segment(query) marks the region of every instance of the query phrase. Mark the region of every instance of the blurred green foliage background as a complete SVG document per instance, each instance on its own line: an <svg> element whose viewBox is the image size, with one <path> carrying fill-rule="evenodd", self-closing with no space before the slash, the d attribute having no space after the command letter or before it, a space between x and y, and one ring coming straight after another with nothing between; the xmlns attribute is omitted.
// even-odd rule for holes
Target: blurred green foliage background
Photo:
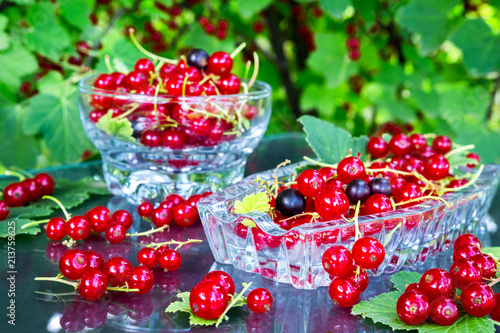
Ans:
<svg viewBox="0 0 500 333"><path fill-rule="evenodd" d="M251 0L178 1L168 0L65 0L61 1L1 0L0 6L0 167L16 166L27 169L81 161L93 155L94 149L82 130L78 114L76 82L84 76L97 72L108 72L104 59L108 55L115 70L128 71L142 54L133 46L126 31L133 26L141 43L154 53L174 58L194 47L211 52L218 50L232 51L243 41L249 45L235 62L235 73L242 75L253 51L258 51L261 61L259 77L273 86L273 114L268 133L301 130L295 119L304 114L315 115L346 128L354 135L404 131L431 132L448 135L458 143L473 143L484 162L499 162L500 124L500 14L500 0L391 0L387 1L365 0L299 0L291 1Z"/></svg>

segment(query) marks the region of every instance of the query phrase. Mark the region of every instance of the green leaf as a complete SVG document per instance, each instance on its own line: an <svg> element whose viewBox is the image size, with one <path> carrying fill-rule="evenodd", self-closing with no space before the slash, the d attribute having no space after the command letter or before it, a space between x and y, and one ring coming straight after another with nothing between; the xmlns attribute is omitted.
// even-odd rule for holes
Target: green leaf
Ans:
<svg viewBox="0 0 500 333"><path fill-rule="evenodd" d="M31 27L30 31L26 35L26 42L32 50L58 63L60 57L63 53L63 50L71 45L71 41L68 33L57 21L55 14L55 6L48 1L42 1L30 6L26 17Z"/></svg>
<svg viewBox="0 0 500 333"><path fill-rule="evenodd" d="M351 76L356 73L356 64L350 60L347 55L347 51L345 45L345 35L338 33L318 33L315 35L317 48L308 58L307 63L308 67L325 78L327 85L333 88L338 86L345 81Z"/></svg>
<svg viewBox="0 0 500 333"><path fill-rule="evenodd" d="M3 95L0 90L0 128L5 129L0 131L0 142L2 142L2 152L0 155L0 162L8 167L15 166L25 169L34 168L36 164L37 157L40 153L40 142L33 136L24 135L22 128L27 112L8 98ZM22 150L18 145L22 141Z"/></svg>
<svg viewBox="0 0 500 333"><path fill-rule="evenodd" d="M9 44L10 37L4 31L7 25L8 21L8 17L4 15L0 14L0 51L6 50L8 48Z"/></svg>
<svg viewBox="0 0 500 333"><path fill-rule="evenodd" d="M191 312L191 310L189 302L189 298L190 292L185 292L177 294L177 297L181 299L170 303L170 305L166 308L165 312L169 312L174 313L179 311L186 312Z"/></svg>
<svg viewBox="0 0 500 333"><path fill-rule="evenodd" d="M427 55L435 50L446 40L454 25L453 21L449 19L448 14L459 2L458 0L412 0L406 5L400 8L396 15L396 22L403 28L417 35L419 39L417 43L422 54Z"/></svg>
<svg viewBox="0 0 500 333"><path fill-rule="evenodd" d="M422 275L416 272L411 272L403 271L396 274L395 274L391 277L391 281L394 285L395 288L399 291L404 292L407 286L412 283L418 283L420 280L421 276Z"/></svg>
<svg viewBox="0 0 500 333"><path fill-rule="evenodd" d="M13 91L17 91L21 83L22 77L31 74L38 70L38 65L35 57L20 45L15 44L6 51L0 54L0 67L2 70L2 75L0 75L0 82L2 82Z"/></svg>
<svg viewBox="0 0 500 333"><path fill-rule="evenodd" d="M243 201L237 200L234 205L234 212L237 214L244 214L257 211L264 212L268 212L270 208L268 195L264 192L259 192L248 195L243 198Z"/></svg>
<svg viewBox="0 0 500 333"><path fill-rule="evenodd" d="M464 63L470 75L474 77L478 77L485 76L493 72L497 72L500 68L500 36L494 34L490 26L482 19L472 19L464 22L456 32L452 35L451 40L456 46L462 50Z"/></svg>
<svg viewBox="0 0 500 333"><path fill-rule="evenodd" d="M500 258L500 247L486 247L482 249L482 252L488 254L496 259Z"/></svg>
<svg viewBox="0 0 500 333"><path fill-rule="evenodd" d="M264 9L272 3L272 0L254 0L250 1L244 0L237 0L237 4L238 12L244 19L249 19L253 16L259 12Z"/></svg>
<svg viewBox="0 0 500 333"><path fill-rule="evenodd" d="M52 94L42 93L35 96L29 100L26 117L23 126L25 134L41 134L45 140L48 148L53 159L61 163L72 163L78 160L84 150L89 149L91 145L81 125L77 109L78 101L78 95L75 87L67 85L63 85L63 89L55 93L61 94L58 97Z"/></svg>
<svg viewBox="0 0 500 333"><path fill-rule="evenodd" d="M64 0L60 2L60 13L63 18L71 25L76 27L82 29L90 25L89 16L91 12L91 8L87 0Z"/></svg>
<svg viewBox="0 0 500 333"><path fill-rule="evenodd" d="M21 229L22 226L33 221L32 218L40 219L49 215L52 213L52 209L45 207L35 207L31 206L16 207L12 207L9 214L8 218L0 224L0 238L7 237L9 236L9 227L15 226L15 234L28 234L35 235L40 232L40 226L36 225L28 227L25 229ZM10 222L14 222L13 224Z"/></svg>
<svg viewBox="0 0 500 333"><path fill-rule="evenodd" d="M352 155L356 157L359 152L362 159L366 159L367 155L366 149L366 145L369 140L367 136L362 136L354 139L349 132L330 123L311 116L301 116L298 120L303 126L307 142L320 160L326 163L335 164L348 155L350 149L352 149Z"/></svg>
<svg viewBox="0 0 500 333"><path fill-rule="evenodd" d="M393 275L391 279L398 291L394 291L381 294L369 300L361 302L353 306L351 313L354 315L360 315L364 318L369 318L376 322L390 326L394 330L406 330L408 331L417 330L421 333L438 333L461 332L483 332L492 333L495 331L493 321L487 317L476 317L469 315L464 312L461 312L458 319L453 325L447 326L442 326L428 322L415 326L406 324L398 317L396 309L397 300L401 296L406 285L414 282L418 282L420 278L420 274L413 272L400 272Z"/></svg>
<svg viewBox="0 0 500 333"><path fill-rule="evenodd" d="M308 84L305 88L300 97L300 106L302 110L306 110L317 109L319 114L326 118L330 118L333 113L334 109L334 102L333 93L334 89L329 88L325 86L321 86L314 84Z"/></svg>
<svg viewBox="0 0 500 333"><path fill-rule="evenodd" d="M136 142L135 138L132 136L133 130L131 122L126 118L112 118L112 112L108 112L100 118L96 125L96 127L104 132L109 135L125 141Z"/></svg>
<svg viewBox="0 0 500 333"><path fill-rule="evenodd" d="M319 3L322 8L332 17L338 20L342 19L344 13L348 6L352 5L351 0L319 0Z"/></svg>

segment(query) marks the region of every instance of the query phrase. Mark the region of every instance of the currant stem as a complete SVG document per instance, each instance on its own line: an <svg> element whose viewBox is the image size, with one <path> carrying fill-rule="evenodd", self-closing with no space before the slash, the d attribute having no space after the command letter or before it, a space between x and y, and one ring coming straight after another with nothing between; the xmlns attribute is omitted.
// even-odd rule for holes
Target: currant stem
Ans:
<svg viewBox="0 0 500 333"><path fill-rule="evenodd" d="M34 178L34 174L31 173L18 167L14 166L12 166L11 169L14 170L18 171L19 172L27 177L32 178Z"/></svg>
<svg viewBox="0 0 500 333"><path fill-rule="evenodd" d="M129 29L129 31L130 37L133 43L139 50L140 51L147 56L156 61L163 61L163 62L172 64L176 65L177 61L159 56L152 53L148 51L141 46L135 37L135 35L133 31L133 29Z"/></svg>
<svg viewBox="0 0 500 333"><path fill-rule="evenodd" d="M498 279L495 279L487 285L491 286L489 287L491 287L497 283L500 282L500 278L496 278Z"/></svg>
<svg viewBox="0 0 500 333"><path fill-rule="evenodd" d="M305 156L302 158L306 161L316 165L324 167L337 168L337 164L329 164L318 161L313 159L306 156Z"/></svg>
<svg viewBox="0 0 500 333"><path fill-rule="evenodd" d="M277 172L279 168L291 163L291 161L287 159L285 161L278 164L274 170L272 174L274 190L275 190L275 197L277 197L278 193L278 178L276 175Z"/></svg>
<svg viewBox="0 0 500 333"><path fill-rule="evenodd" d="M21 181L22 181L26 179L25 175L22 174L18 172L10 170L6 170L4 173L5 175L10 176L14 176L20 179L18 180Z"/></svg>
<svg viewBox="0 0 500 333"><path fill-rule="evenodd" d="M478 170L470 180L464 185L460 186L456 188L449 189L445 189L445 192L455 192L461 190L470 186L475 183L481 174L484 169L484 165L482 164L481 164Z"/></svg>
<svg viewBox="0 0 500 333"><path fill-rule="evenodd" d="M221 323L225 316L228 311L242 298L244 294L249 288L252 284L252 282L248 283L243 283L243 290L234 298L232 300L228 305L225 310L222 314L218 319L215 326L218 327L219 324Z"/></svg>
<svg viewBox="0 0 500 333"><path fill-rule="evenodd" d="M156 249L163 245L169 245L176 244L177 246L175 249L175 251L185 245L192 243L200 243L204 241L197 239L188 239L188 240L183 242L181 241L172 240L170 241L158 243L154 243L154 242L144 246L149 247L153 247Z"/></svg>
<svg viewBox="0 0 500 333"><path fill-rule="evenodd" d="M424 196L413 199L406 201L398 203L395 203L395 206L399 206L414 202L420 201L424 199L429 199L436 200L444 202L448 209L450 206L446 200L440 197L434 196L430 196L430 195L428 196Z"/></svg>
<svg viewBox="0 0 500 333"><path fill-rule="evenodd" d="M21 227L22 230L27 228L33 226L46 223L50 221L50 219L47 219L43 220L35 221L25 224L22 226Z"/></svg>
<svg viewBox="0 0 500 333"><path fill-rule="evenodd" d="M63 279L58 275L57 277L35 277L34 281L50 281L57 282L73 286L76 290L78 287L78 283Z"/></svg>
<svg viewBox="0 0 500 333"><path fill-rule="evenodd" d="M248 88L250 89L256 81L259 69L259 58L256 52L253 52L254 64L254 70L252 74L252 76L248 84Z"/></svg>
<svg viewBox="0 0 500 333"><path fill-rule="evenodd" d="M127 286L128 287L109 287L108 285L107 289L108 291L112 291L129 292L137 292L140 290L136 288L131 289Z"/></svg>
<svg viewBox="0 0 500 333"><path fill-rule="evenodd" d="M115 72L114 71L110 60L110 56L109 55L105 55L104 58L106 67L109 73Z"/></svg>
<svg viewBox="0 0 500 333"><path fill-rule="evenodd" d="M463 151L475 149L475 145L471 144L470 145L466 145L452 150L444 155L444 157L448 159L449 157L454 155Z"/></svg>
<svg viewBox="0 0 500 333"><path fill-rule="evenodd" d="M169 228L169 225L167 225L157 228L153 228L150 230L143 232L135 233L129 234L131 233L127 233L126 236L130 237L137 236L144 236L148 235L165 230L167 228Z"/></svg>
<svg viewBox="0 0 500 333"><path fill-rule="evenodd" d="M42 199L46 199L50 200L54 202L60 207L64 214L66 218L66 222L67 221L71 218L71 216L67 211L62 203L56 198L52 196L48 195L44 195L43 197L42 195Z"/></svg>
<svg viewBox="0 0 500 333"><path fill-rule="evenodd" d="M360 233L358 221L359 211L361 202L359 200L356 205L355 213L354 217L355 227L355 241L357 241L360 235Z"/></svg>
<svg viewBox="0 0 500 333"><path fill-rule="evenodd" d="M121 119L126 117L138 109L140 105L139 103L132 103L128 105L130 105L130 109L125 112L122 114L116 117L116 119Z"/></svg>
<svg viewBox="0 0 500 333"><path fill-rule="evenodd" d="M240 44L230 55L230 56L233 60L246 46L246 43L244 42Z"/></svg>

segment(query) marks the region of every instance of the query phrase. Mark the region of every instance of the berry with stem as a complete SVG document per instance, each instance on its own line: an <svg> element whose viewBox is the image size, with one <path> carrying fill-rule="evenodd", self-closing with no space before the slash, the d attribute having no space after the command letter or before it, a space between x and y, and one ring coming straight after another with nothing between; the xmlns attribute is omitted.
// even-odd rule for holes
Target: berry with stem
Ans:
<svg viewBox="0 0 500 333"><path fill-rule="evenodd" d="M134 291L135 294L141 295L146 293L150 291L154 284L154 277L151 271L147 268L143 266L136 266L135 268L134 266L126 279L129 288L134 289L138 289L138 291Z"/></svg>
<svg viewBox="0 0 500 333"><path fill-rule="evenodd" d="M460 259L453 264L450 269L450 274L453 280L454 285L456 289L462 290L468 285L474 282L481 282L483 277L482 272L480 267L477 263L472 260L468 259Z"/></svg>
<svg viewBox="0 0 500 333"><path fill-rule="evenodd" d="M180 267L182 263L182 259L181 255L177 251L170 249L166 249L159 257L159 263L160 267L169 271L174 271L180 268Z"/></svg>
<svg viewBox="0 0 500 333"><path fill-rule="evenodd" d="M355 265L351 270L351 271L342 277L352 280L358 287L360 291L360 293L363 293L367 288L369 283L369 279L368 274L367 274L365 269L359 266Z"/></svg>
<svg viewBox="0 0 500 333"><path fill-rule="evenodd" d="M339 245L334 245L326 250L322 257L322 264L327 273L336 277L343 276L347 274L352 270L353 266L353 258L351 253L348 249L343 246Z"/></svg>
<svg viewBox="0 0 500 333"><path fill-rule="evenodd" d="M380 266L383 261L385 257L385 250L383 245L379 241L374 238L370 237L362 237L353 244L352 251L353 258L356 264L365 269L374 269Z"/></svg>
<svg viewBox="0 0 500 333"><path fill-rule="evenodd" d="M469 244L464 244L466 245L461 245L454 249L453 258L453 262L456 262L461 259L466 259L471 258L476 255L481 254L481 251L477 246Z"/></svg>
<svg viewBox="0 0 500 333"><path fill-rule="evenodd" d="M126 282L128 276L131 272L133 267L131 263L126 259L122 257L113 257L108 260L105 263L103 271L107 275L109 285L114 286L112 287L124 286Z"/></svg>
<svg viewBox="0 0 500 333"><path fill-rule="evenodd" d="M398 298L397 305L397 313L400 319L405 323L409 325L418 325L424 322L430 315L430 304L428 298L423 294L418 292L413 291L404 293Z"/></svg>
<svg viewBox="0 0 500 333"><path fill-rule="evenodd" d="M457 238L453 244L453 248L455 249L462 245L473 245L481 249L482 247L480 240L475 236L471 234L463 234L458 237Z"/></svg>
<svg viewBox="0 0 500 333"><path fill-rule="evenodd" d="M195 315L201 318L209 320L219 318L224 312L229 302L229 298L224 288L220 284L213 281L207 281L200 281L191 291L189 299L190 307Z"/></svg>
<svg viewBox="0 0 500 333"><path fill-rule="evenodd" d="M227 273L223 271L216 271L218 270L210 272L203 278L204 281L207 280L213 281L220 284L225 290L226 291L228 295L234 295L235 289L235 285L234 281L231 276Z"/></svg>
<svg viewBox="0 0 500 333"><path fill-rule="evenodd" d="M435 153L439 154L443 154L443 155L451 151L452 147L452 142L450 138L446 136L436 136L433 141L432 144L432 148Z"/></svg>
<svg viewBox="0 0 500 333"><path fill-rule="evenodd" d="M91 226L89 221L82 216L74 216L67 221L66 228L67 233L69 237L75 240L82 240L88 237L91 231Z"/></svg>
<svg viewBox="0 0 500 333"><path fill-rule="evenodd" d="M357 157L350 156L343 159L338 163L337 172L337 178L346 185L354 179L362 179L366 173L364 163Z"/></svg>
<svg viewBox="0 0 500 333"><path fill-rule="evenodd" d="M495 303L495 296L490 286L484 284L480 282L474 282L465 287L461 293L460 298L462 306L466 312L473 316L480 317L485 316L491 312L494 307Z"/></svg>
<svg viewBox="0 0 500 333"><path fill-rule="evenodd" d="M66 222L63 218L55 217L50 219L46 226L46 233L48 238L52 240L57 241L61 240L67 235L66 226Z"/></svg>
<svg viewBox="0 0 500 333"><path fill-rule="evenodd" d="M251 311L255 313L262 313L266 312L270 310L273 303L273 298L271 293L267 289L263 288L255 288L248 294L246 303Z"/></svg>
<svg viewBox="0 0 500 333"><path fill-rule="evenodd" d="M137 257L138 262L148 268L151 269L158 265L159 257L155 249L148 247L144 248L143 248L138 252Z"/></svg>
<svg viewBox="0 0 500 333"><path fill-rule="evenodd" d="M442 269L436 268L432 268L423 274L420 280L419 285L421 290L423 294L425 294L430 301L440 296L444 296L448 297L452 296L455 291L453 280L450 274L446 271Z"/></svg>
<svg viewBox="0 0 500 333"><path fill-rule="evenodd" d="M106 275L98 269L89 269L82 274L80 282L78 288L79 294L85 299L90 301L94 301L99 299L106 293L108 282Z"/></svg>
<svg viewBox="0 0 500 333"><path fill-rule="evenodd" d="M316 193L323 187L324 180L321 174L316 170L312 169L308 169L301 172L297 179L297 183L298 189L305 197L315 197Z"/></svg>
<svg viewBox="0 0 500 333"><path fill-rule="evenodd" d="M482 253L471 257L470 260L474 261L480 267L482 274L483 278L490 279L494 277L497 271L496 263L494 259L489 255Z"/></svg>
<svg viewBox="0 0 500 333"><path fill-rule="evenodd" d="M122 242L125 239L126 235L126 231L127 231L123 225L115 223L113 223L106 229L105 234L107 239L110 243L115 244Z"/></svg>

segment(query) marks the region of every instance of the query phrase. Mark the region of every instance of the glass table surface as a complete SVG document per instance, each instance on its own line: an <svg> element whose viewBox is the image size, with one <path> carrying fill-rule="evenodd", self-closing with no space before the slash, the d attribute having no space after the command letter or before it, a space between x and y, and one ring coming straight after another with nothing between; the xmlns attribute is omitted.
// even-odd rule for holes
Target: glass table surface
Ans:
<svg viewBox="0 0 500 333"><path fill-rule="evenodd" d="M107 243L103 237L91 237L77 244L75 248L98 251L107 259L114 256L125 256L134 265L138 264L136 256L143 243L195 238L205 240L199 244L191 244L180 249L183 260L180 270L165 273L158 267L154 269L155 287L146 295L135 295L115 292L96 302L86 301L73 293L73 287L53 282L33 281L36 276L56 276L59 272L58 259L67 247L59 243L49 241L43 231L36 236L18 235L15 240L15 274L8 274L7 239L0 239L0 303L4 313L0 322L0 332L74 332L85 331L108 332L212 332L377 332L386 331L388 327L375 324L350 314L350 310L334 305L329 297L326 287L315 290L297 290L289 285L279 284L255 274L244 273L229 266L215 263L200 222L188 228L173 226L170 231L147 237L136 237L114 245ZM168 314L163 311L175 299L178 292L190 291L209 271L215 269L224 270L234 278L238 291L242 289L241 282L253 282L252 287L265 287L273 293L274 301L271 311L264 314L254 314L246 307L231 310L229 321L223 322L217 329L213 327L190 327L186 316L182 314ZM289 133L265 137L248 160L246 174L271 169L287 158L296 163L304 156L314 156L301 134ZM122 198L107 196L95 196L70 212L74 215L82 215L89 209L98 205L106 206L111 210L126 209L135 215L133 229L142 231L150 228L150 223L140 219L132 205ZM103 177L99 160L71 166L63 166L46 170L56 178L78 179L86 176ZM481 237L485 245L500 246L500 235L493 221L500 221L500 197L498 191L490 210L491 219L484 221ZM370 279L369 287L362 295L361 299L368 299L391 288L390 275ZM433 267L449 268L451 253L447 252L425 262L420 271ZM15 300L15 327L8 324L9 302L10 298ZM16 295L7 295L12 291Z"/></svg>

